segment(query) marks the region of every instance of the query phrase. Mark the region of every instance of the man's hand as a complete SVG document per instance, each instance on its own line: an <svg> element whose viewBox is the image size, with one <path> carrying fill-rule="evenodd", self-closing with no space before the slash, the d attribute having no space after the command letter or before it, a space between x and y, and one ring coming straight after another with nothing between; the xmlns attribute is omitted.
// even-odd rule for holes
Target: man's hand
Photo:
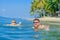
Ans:
<svg viewBox="0 0 60 40"><path fill-rule="evenodd" d="M44 29L47 31L49 31L49 26L45 26Z"/></svg>

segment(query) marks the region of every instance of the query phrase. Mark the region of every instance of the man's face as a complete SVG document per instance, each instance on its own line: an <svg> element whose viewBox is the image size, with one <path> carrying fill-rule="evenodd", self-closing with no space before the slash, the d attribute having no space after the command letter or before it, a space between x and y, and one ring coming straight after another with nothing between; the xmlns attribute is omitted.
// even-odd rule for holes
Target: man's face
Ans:
<svg viewBox="0 0 60 40"><path fill-rule="evenodd" d="M40 24L41 23L37 20L36 19L33 23L34 27L38 27Z"/></svg>

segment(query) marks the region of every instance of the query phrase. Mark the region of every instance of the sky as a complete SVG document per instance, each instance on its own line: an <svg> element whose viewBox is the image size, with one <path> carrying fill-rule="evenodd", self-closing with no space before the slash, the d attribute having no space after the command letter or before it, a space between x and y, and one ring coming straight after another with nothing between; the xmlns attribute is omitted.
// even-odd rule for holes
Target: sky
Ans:
<svg viewBox="0 0 60 40"><path fill-rule="evenodd" d="M34 17L29 14L30 10L30 8L32 0L0 0L0 16L13 18L32 18Z"/></svg>

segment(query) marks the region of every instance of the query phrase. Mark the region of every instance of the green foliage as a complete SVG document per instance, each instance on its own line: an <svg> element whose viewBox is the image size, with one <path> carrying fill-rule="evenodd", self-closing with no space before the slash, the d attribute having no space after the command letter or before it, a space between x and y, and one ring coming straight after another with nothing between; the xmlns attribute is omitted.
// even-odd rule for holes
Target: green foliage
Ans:
<svg viewBox="0 0 60 40"><path fill-rule="evenodd" d="M34 15L34 13L36 10L41 10L42 7L45 12L48 12L49 14L54 15L56 12L58 8L58 4L60 4L60 0L33 0L32 4L31 4L31 10L30 10L31 13L30 14L32 13L32 15ZM32 12L33 12L33 13ZM40 14L41 14L41 13Z"/></svg>

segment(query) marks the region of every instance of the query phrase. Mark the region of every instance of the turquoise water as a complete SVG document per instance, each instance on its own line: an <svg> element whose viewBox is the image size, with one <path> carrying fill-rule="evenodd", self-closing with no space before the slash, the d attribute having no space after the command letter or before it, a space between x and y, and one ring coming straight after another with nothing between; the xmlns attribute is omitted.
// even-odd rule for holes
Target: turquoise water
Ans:
<svg viewBox="0 0 60 40"><path fill-rule="evenodd" d="M50 25L50 31L40 30L38 32L34 32L32 26L32 22L31 21L27 22L28 21L24 22L23 21L22 26L18 27L18 26L13 27L11 26L6 26L0 25L0 40L60 40L60 25Z"/></svg>

